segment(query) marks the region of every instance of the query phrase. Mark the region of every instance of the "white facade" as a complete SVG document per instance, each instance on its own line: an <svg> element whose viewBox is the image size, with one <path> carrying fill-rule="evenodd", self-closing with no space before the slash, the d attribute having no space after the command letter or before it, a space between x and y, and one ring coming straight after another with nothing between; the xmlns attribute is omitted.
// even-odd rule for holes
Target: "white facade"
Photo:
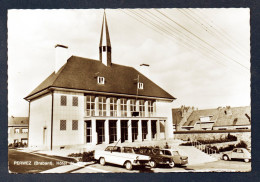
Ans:
<svg viewBox="0 0 260 182"><path fill-rule="evenodd" d="M83 147L87 145L94 145L104 143L119 143L152 140L168 139L173 137L172 126L172 121L168 120L166 116L170 119L171 110L163 109L163 113L157 106L163 105L167 106L167 102L161 103L154 100L138 99L121 97L98 95L89 95L94 97L93 112L87 112L87 97L89 94L75 92L61 91L55 91L30 101L29 142L29 147L44 149L57 149L75 147ZM73 97L77 97L77 106L73 106ZM66 96L66 102L64 106L60 98ZM104 110L101 106L101 98L105 99L102 104L106 105ZM132 111L138 112L140 116L131 116L133 115ZM72 126L74 122L78 123L76 129ZM136 105L132 104L130 100L134 100ZM122 108L126 108L126 111L122 110ZM134 106L136 110L132 110ZM127 101L125 103L121 100ZM169 105L167 108L171 108Z"/></svg>

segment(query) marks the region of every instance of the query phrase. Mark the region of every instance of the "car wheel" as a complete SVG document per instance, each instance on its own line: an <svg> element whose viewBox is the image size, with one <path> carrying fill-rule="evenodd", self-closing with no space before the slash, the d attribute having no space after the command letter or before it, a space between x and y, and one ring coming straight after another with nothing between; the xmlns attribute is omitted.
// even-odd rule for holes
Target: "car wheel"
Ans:
<svg viewBox="0 0 260 182"><path fill-rule="evenodd" d="M246 163L249 162L249 159L244 159L244 160Z"/></svg>
<svg viewBox="0 0 260 182"><path fill-rule="evenodd" d="M225 161L229 160L229 157L226 155L224 155L223 158Z"/></svg>
<svg viewBox="0 0 260 182"><path fill-rule="evenodd" d="M150 166L151 168L155 168L157 164L155 164L157 163L153 160L150 161Z"/></svg>
<svg viewBox="0 0 260 182"><path fill-rule="evenodd" d="M100 158L99 163L100 161L100 164L104 166L106 162L105 163L105 158L101 157L103 158Z"/></svg>
<svg viewBox="0 0 260 182"><path fill-rule="evenodd" d="M125 164L125 168L128 170L131 170L132 168L132 163L129 161L128 160Z"/></svg>
<svg viewBox="0 0 260 182"><path fill-rule="evenodd" d="M172 169L175 165L174 161L173 160L172 162L169 163L169 165Z"/></svg>

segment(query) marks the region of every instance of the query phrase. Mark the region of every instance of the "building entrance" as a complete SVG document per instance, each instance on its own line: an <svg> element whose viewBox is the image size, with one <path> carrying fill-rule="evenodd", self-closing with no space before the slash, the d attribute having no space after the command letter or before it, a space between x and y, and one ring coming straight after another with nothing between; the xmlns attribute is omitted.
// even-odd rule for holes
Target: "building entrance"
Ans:
<svg viewBox="0 0 260 182"><path fill-rule="evenodd" d="M110 119L109 124L109 143L112 143L117 141L117 127L116 122L119 122L117 121L112 121L114 120L111 121Z"/></svg>
<svg viewBox="0 0 260 182"><path fill-rule="evenodd" d="M132 121L132 142L136 141L138 137L138 121Z"/></svg>
<svg viewBox="0 0 260 182"><path fill-rule="evenodd" d="M142 140L143 142L146 138L147 139L148 130L147 126L147 122L149 121L143 120L142 123Z"/></svg>
<svg viewBox="0 0 260 182"><path fill-rule="evenodd" d="M121 120L121 141L122 143L128 140L128 127L127 122L129 121L125 120Z"/></svg>
<svg viewBox="0 0 260 182"><path fill-rule="evenodd" d="M96 130L98 137L97 136L98 141L97 142L98 144L102 144L105 140L105 130L104 125L105 121L103 120L97 120L96 123Z"/></svg>
<svg viewBox="0 0 260 182"><path fill-rule="evenodd" d="M156 133L157 132L156 127L156 123L157 121L156 120L152 120L151 123L152 135L152 139L155 139Z"/></svg>

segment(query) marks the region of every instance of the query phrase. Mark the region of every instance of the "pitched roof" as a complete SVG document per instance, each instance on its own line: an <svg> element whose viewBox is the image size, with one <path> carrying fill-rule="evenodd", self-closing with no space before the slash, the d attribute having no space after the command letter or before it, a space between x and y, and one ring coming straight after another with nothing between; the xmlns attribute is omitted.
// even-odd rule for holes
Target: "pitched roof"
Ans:
<svg viewBox="0 0 260 182"><path fill-rule="evenodd" d="M251 112L251 107L247 106L245 107L238 107L230 108L231 114L225 114L227 113L227 109L225 108L220 109L220 110L217 122L215 122L214 126L224 126L241 125L248 125L250 124Z"/></svg>
<svg viewBox="0 0 260 182"><path fill-rule="evenodd" d="M54 72L47 78L24 99L26 99L35 94L47 88L51 87L55 87L73 89L102 92L111 93L133 95L137 95L137 78L139 74L139 81L144 84L144 90L138 89L138 96L154 97L166 99L175 99L175 98L157 85L135 69L134 68L113 63L111 67L104 66L101 61L73 56L68 59L66 64L56 73ZM105 77L105 84L101 85L97 84L97 76Z"/></svg>
<svg viewBox="0 0 260 182"><path fill-rule="evenodd" d="M8 126L28 126L29 120L29 118L27 117L16 117L10 116L12 117L8 117Z"/></svg>
<svg viewBox="0 0 260 182"><path fill-rule="evenodd" d="M195 125L197 123L196 122L200 121L200 117L207 116L212 116L211 121L215 121L214 126L220 126L249 125L250 123L251 113L251 109L248 105L244 107L222 108L211 109L201 110L196 110L192 112L192 113L183 126L189 126L191 127Z"/></svg>

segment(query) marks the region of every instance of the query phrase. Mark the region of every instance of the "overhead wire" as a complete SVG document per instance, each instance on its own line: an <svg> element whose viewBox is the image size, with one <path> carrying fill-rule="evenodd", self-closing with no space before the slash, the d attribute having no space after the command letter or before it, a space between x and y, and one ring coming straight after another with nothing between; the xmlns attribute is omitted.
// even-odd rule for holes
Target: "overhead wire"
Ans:
<svg viewBox="0 0 260 182"><path fill-rule="evenodd" d="M249 68L248 68L239 62L235 60L229 56L228 56L222 52L220 51L215 47L211 45L207 42L192 32L185 27L180 24L179 23L175 21L171 18L165 14L160 11L156 9L154 9L158 12L173 22L184 30L188 32L198 39L199 40L203 42L208 45L208 46L212 48L224 56L228 58L234 62L238 64L245 69L249 70Z"/></svg>
<svg viewBox="0 0 260 182"><path fill-rule="evenodd" d="M170 36L175 38L176 39L178 39L179 35L176 37L176 35L171 32L170 32L164 28L163 29L160 25L156 24L150 20L146 18L142 15L133 10L127 10L131 13L135 15L132 15L128 13L124 10L125 11L121 10L123 12L129 16L130 16L136 20L152 29L157 32L160 33L162 32L167 35L168 38ZM207 50L201 49L204 51L204 55L205 53L211 55L212 59L213 57L217 63L226 66L223 63L216 59L216 55L215 55L211 53L215 53L211 51L209 52L205 51ZM188 45L186 40L184 44L182 40L181 43L186 47L187 47L192 50L194 50L194 45L196 48L196 44L195 46L193 41L192 43L194 44L192 46L189 41ZM161 21L171 26L171 27L173 26L169 24L165 21L161 19ZM142 20L139 19L135 17L136 16L142 19ZM150 23L153 27L151 27L151 26L149 26ZM156 17L160 19L158 16ZM144 23L144 21L146 22L148 23ZM153 28L154 27L157 28L155 29ZM161 30L159 31L157 30L156 29ZM179 31L179 33L183 33L181 32ZM149 13L151 13L150 11ZM172 28L171 30L173 30ZM200 46L202 46L201 44ZM176 34L176 31L175 32Z"/></svg>

